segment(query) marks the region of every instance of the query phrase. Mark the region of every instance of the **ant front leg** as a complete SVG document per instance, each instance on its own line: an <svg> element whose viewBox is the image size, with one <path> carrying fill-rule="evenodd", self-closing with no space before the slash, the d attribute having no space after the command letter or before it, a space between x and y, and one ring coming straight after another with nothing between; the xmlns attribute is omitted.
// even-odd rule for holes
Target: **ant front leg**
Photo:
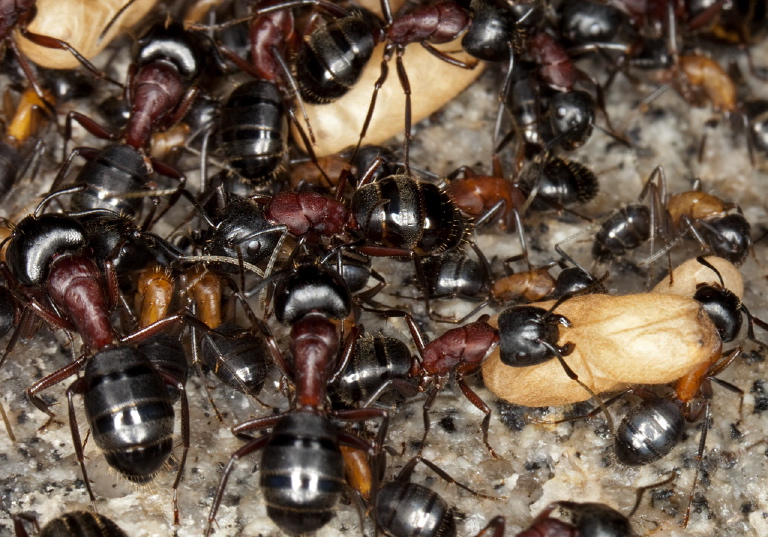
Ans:
<svg viewBox="0 0 768 537"><path fill-rule="evenodd" d="M119 87L123 89L123 84L113 79L94 65L78 51L67 42L57 38L49 36L34 33L23 27L19 27L19 31L21 35L30 41L42 47L59 50L65 50L74 56L78 62L95 76Z"/></svg>
<svg viewBox="0 0 768 537"><path fill-rule="evenodd" d="M594 390L593 390L580 380L578 376L573 370L565 361L564 357L573 352L574 344L569 342L562 348L556 346L542 340L537 341L544 346L556 357L567 376L576 382L594 399L605 414L607 423L612 436L614 429L613 420L607 409L606 405Z"/></svg>
<svg viewBox="0 0 768 537"><path fill-rule="evenodd" d="M155 194L165 195L166 193L170 194L168 203L164 209L160 211L153 223L160 221L165 214L173 207L182 195L185 190L186 182L186 175L172 166L159 161L154 158L150 158L154 171L168 178L178 181L178 186L174 189L168 192L162 192Z"/></svg>
<svg viewBox="0 0 768 537"><path fill-rule="evenodd" d="M482 529L478 533L475 537L481 537L485 535L488 531L492 531L492 537L503 537L505 532L505 517L501 516L496 516Z"/></svg>

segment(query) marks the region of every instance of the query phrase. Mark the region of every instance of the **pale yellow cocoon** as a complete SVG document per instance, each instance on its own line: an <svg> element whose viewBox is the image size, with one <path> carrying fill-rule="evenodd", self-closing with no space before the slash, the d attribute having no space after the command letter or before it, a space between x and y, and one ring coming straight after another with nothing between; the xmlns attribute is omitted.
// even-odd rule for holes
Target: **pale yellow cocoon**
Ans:
<svg viewBox="0 0 768 537"><path fill-rule="evenodd" d="M614 391L633 384L665 384L675 381L705 363L715 360L720 356L722 343L714 325L698 301L680 295L651 293L622 296L593 294L576 297L563 302L554 312L571 320L572 328L560 327L560 347L569 342L575 344L574 352L563 358L583 382L597 393ZM564 405L590 399L590 394L577 383L569 378L556 358L540 365L518 368L502 364L498 347L483 364L483 376L486 386L502 400L531 407ZM553 307L554 301L533 304L545 310ZM495 317L490 324L497 326Z"/></svg>

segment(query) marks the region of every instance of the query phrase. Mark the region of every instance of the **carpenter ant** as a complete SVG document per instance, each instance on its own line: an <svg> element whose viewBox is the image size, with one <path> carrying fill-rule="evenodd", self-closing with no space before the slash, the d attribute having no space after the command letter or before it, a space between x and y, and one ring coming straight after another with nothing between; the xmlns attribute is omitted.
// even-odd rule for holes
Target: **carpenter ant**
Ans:
<svg viewBox="0 0 768 537"><path fill-rule="evenodd" d="M487 315L467 325L449 330L433 341L427 344L419 327L410 315L406 315L406 320L421 359L418 369L412 373L420 378L419 391L427 391L428 395L423 407L423 415L425 432L421 442L423 450L431 423L429 412L438 394L445 386L452 372L455 376L456 381L465 397L476 407L485 414L482 424L483 442L494 458L498 456L488 442L488 433L492 411L464 381L464 376L476 373L479 369L482 362L499 343L499 333L487 323Z"/></svg>
<svg viewBox="0 0 768 537"><path fill-rule="evenodd" d="M622 537L634 535L629 519L618 511L604 504L596 503L581 503L565 501L549 504L533 521L529 528L519 533L516 537L562 537L566 536L583 537L598 535L605 537Z"/></svg>
<svg viewBox="0 0 768 537"><path fill-rule="evenodd" d="M15 537L30 537L24 526L24 522L28 522L33 525L39 537L127 537L126 533L112 520L102 515L88 511L72 511L61 515L51 520L41 529L38 524L35 516L24 513L10 515L14 523Z"/></svg>
<svg viewBox="0 0 768 537"><path fill-rule="evenodd" d="M233 466L241 458L255 451L263 449L260 478L269 516L283 531L295 535L316 531L329 521L340 497L344 471L340 444L363 450L372 459L381 445L386 433L388 418L387 412L378 409L328 410L326 406L326 386L340 377L348 362L358 330L353 329L344 345L343 358L337 359L339 340L336 327L330 319L344 319L350 311L351 298L339 274L333 271L323 271L319 265L300 265L278 281L274 301L275 315L279 322L291 324L290 345L294 366L288 365L272 339L268 338L276 361L287 378L291 379L295 387L295 394L289 411L279 415L253 419L233 427L233 434L247 438L250 442L233 453L225 469L212 505L206 535L210 533ZM374 447L356 435L337 430L330 421L330 417L345 421L360 422L378 418L382 420ZM246 433L272 428L271 433L254 439Z"/></svg>
<svg viewBox="0 0 768 537"><path fill-rule="evenodd" d="M596 234L592 249L592 256L598 262L603 263L622 256L629 250L633 250L650 240L651 252L654 252L654 244L656 236L669 237L669 231L666 225L665 210L663 204L665 192L659 193L659 189L653 180L658 175L663 177L663 167L659 166L651 174L643 187L636 203L627 205L615 211L606 217L600 224L600 228ZM642 203L646 198L650 200L646 203ZM662 189L666 188L664 182Z"/></svg>
<svg viewBox="0 0 768 537"><path fill-rule="evenodd" d="M342 10L342 14L332 22L315 30L299 49L294 62L294 73L304 101L315 103L331 102L345 94L358 80L377 43L385 42L380 77L376 82L368 111L362 127L358 143L358 148L365 137L372 118L377 96L388 75L388 63L395 54L398 74L406 99L404 160L407 171L409 160L409 143L411 136L411 118L410 85L402 60L406 45L418 42L437 57L459 67L470 69L475 65L465 63L438 50L432 45L452 42L469 24L470 20L466 11L456 2L445 0L432 5L419 7L410 13L394 18L388 0L381 0L381 6L386 25L382 28L371 18L358 15L349 15ZM306 4L315 5L333 13L339 13L339 8L318 0L301 0L297 2L279 2L256 11L260 16L275 10Z"/></svg>
<svg viewBox="0 0 768 537"><path fill-rule="evenodd" d="M430 488L409 481L416 465L421 462L446 481L478 497L488 499L497 499L499 498L479 493L457 481L431 461L418 456L413 458L403 467L395 478L382 486L376 497L376 525L389 537L408 537L414 535L420 535L424 537L456 537L456 521L452 509L444 499ZM488 525L479 532L476 537L483 535L492 529L494 537L503 537L503 518L495 517Z"/></svg>
<svg viewBox="0 0 768 537"><path fill-rule="evenodd" d="M86 361L84 375L71 384L67 391L72 439L91 501L95 501L85 466L82 443L75 415L74 394L83 395L86 415L96 445L102 450L109 465L129 480L138 483L148 483L167 461L173 446L173 430L174 416L172 395L165 386L170 385L181 395L183 453L173 488L174 525L179 525L180 514L178 509L177 492L190 444L189 435L189 411L184 384L170 374L156 367L142 351L129 345L161 332L180 319L169 317L156 324L121 340L116 346L106 346L91 356L83 355L67 366L39 381L27 391L34 402L37 393L62 381L78 371ZM111 421L116 421L122 425L114 426ZM118 417L130 414L130 419Z"/></svg>
<svg viewBox="0 0 768 537"><path fill-rule="evenodd" d="M630 537L635 535L629 521L641 504L642 497L646 490L662 486L674 480L677 476L676 472L672 472L668 478L656 483L640 487L636 491L636 501L630 513L626 516L607 505L599 503L582 503L570 501L559 501L551 503L535 517L530 527L515 536L518 537L590 537L594 536L609 537Z"/></svg>
<svg viewBox="0 0 768 537"><path fill-rule="evenodd" d="M356 83L364 66L370 58L378 38L374 17L364 13L353 13L333 3L322 0L287 0L268 2L255 9L249 16L212 26L222 28L247 20L251 21L249 33L253 63L251 67L228 51L224 53L245 70L259 77L273 82L283 78L292 86L294 77L303 101L315 104L330 102L342 96ZM332 21L315 29L301 44L292 63L292 75L285 67L284 57L290 50L295 39L294 18L290 13L281 15L282 11L308 5L315 6L334 17ZM207 29L212 27L191 23L190 28Z"/></svg>
<svg viewBox="0 0 768 537"><path fill-rule="evenodd" d="M283 158L287 152L287 129L285 117L289 117L296 128L313 163L318 163L312 147L316 140L304 107L303 87L298 84L286 60L296 49L299 43L293 14L289 8L265 13L256 13L251 17L248 31L251 62L247 62L228 48L221 45L217 47L241 69L255 77L256 81L247 82L233 91L224 106L218 124L220 145L231 166L246 180L257 184L276 175L281 169ZM296 95L307 129L306 133L297 120L292 99ZM345 11L338 7L330 8L322 1L320 5L337 14ZM295 69L304 68L300 60L296 60ZM317 168L327 181L324 171L316 164Z"/></svg>
<svg viewBox="0 0 768 537"><path fill-rule="evenodd" d="M652 181L655 175L659 177L659 186L653 188L654 203L660 203L665 209L662 218L662 231L668 237L675 231L679 232L678 236L670 241L666 247L645 260L642 264L649 264L673 246L682 235L690 231L701 246L737 265L742 265L753 246L750 236L751 226L742 213L738 205L726 202L713 195L701 192L701 184L699 180L694 181L693 190L667 197L666 180L663 167L658 166L648 181Z"/></svg>
<svg viewBox="0 0 768 537"><path fill-rule="evenodd" d="M259 402L263 406L267 406L258 398L269 370L271 361L271 350L261 322L257 320L250 307L238 291L233 296L242 306L251 324L251 328L242 328L232 317L221 323L220 315L211 323L211 308L220 308L221 298L221 288L210 294L209 285L201 285L208 277L220 287L219 278L210 272L197 269L187 273L198 305L202 303L203 307L198 307L200 317L212 330L203 332L201 342L193 333L193 360L201 376L205 370L212 372L224 383ZM211 404L220 422L224 421L210 394L207 386L205 386Z"/></svg>
<svg viewBox="0 0 768 537"><path fill-rule="evenodd" d="M677 382L674 393L667 397L660 397L651 392L640 389L633 388L605 402L606 406L628 393L641 397L641 402L636 406L632 407L620 423L615 436L615 452L618 460L624 464L632 466L645 465L665 457L681 440L687 422L697 421L704 413L703 425L696 457L697 465L692 487L683 523L684 527L688 524L693 496L703 462L703 456L711 414L712 381L733 392L743 395L742 389L715 377L731 364L741 352L741 348L737 348L716 361L682 378ZM703 406L697 406L693 404L696 397L703 398Z"/></svg>
<svg viewBox="0 0 768 537"><path fill-rule="evenodd" d="M511 135L515 135L523 141L517 148L517 168L528 150L541 143L542 134L546 134L548 147L557 144L566 150L570 151L582 146L588 139L595 125L594 120L596 107L602 112L606 119L608 130L602 130L626 146L630 145L612 126L605 109L602 87L588 75L576 67L569 53L555 38L545 31L537 30L521 41L533 62L522 65L516 70L512 62L499 97L501 102L493 140L498 140L504 103L508 103L512 113L514 131L497 144L496 148L503 147ZM575 89L576 83L582 80L588 82L596 89L596 100L586 91ZM548 119L548 125L541 128L537 125L541 108ZM540 81L541 89L534 79Z"/></svg>
<svg viewBox="0 0 768 537"><path fill-rule="evenodd" d="M386 43L383 53L381 65L381 75L375 84L370 106L360 134L359 146L364 138L372 118L377 96L388 75L388 63L395 54L398 76L406 99L405 116L404 164L406 174L409 174L409 150L412 130L411 105L411 91L410 84L402 59L408 44L419 43L435 56L454 66L466 69L473 69L475 64L461 61L437 49L433 45L451 42L470 25L470 15L457 3L451 0L444 0L428 5L418 7L411 12L394 18L388 0L382 0L381 4L386 24L379 39L383 39Z"/></svg>

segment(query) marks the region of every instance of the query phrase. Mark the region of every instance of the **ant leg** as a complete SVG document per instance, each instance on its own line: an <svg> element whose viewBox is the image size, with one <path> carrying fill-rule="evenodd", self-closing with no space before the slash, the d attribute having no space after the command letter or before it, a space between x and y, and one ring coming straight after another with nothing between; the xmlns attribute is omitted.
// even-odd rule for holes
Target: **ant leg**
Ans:
<svg viewBox="0 0 768 537"><path fill-rule="evenodd" d="M607 423L612 437L613 435L614 427L613 420L607 409L606 405L594 390L588 387L585 383L580 380L578 376L566 363L563 357L563 354L570 354L562 352L558 347L552 345L545 341L539 340L539 342L550 350L558 360L563 369L568 376L570 378L579 384L596 401L605 414Z"/></svg>
<svg viewBox="0 0 768 537"><path fill-rule="evenodd" d="M483 441L486 447L489 451L494 459L500 458L490 445L488 439L489 429L492 410L490 408L466 383L461 375L457 373L457 383L465 397L477 408L485 414L482 424Z"/></svg>
<svg viewBox="0 0 768 537"><path fill-rule="evenodd" d="M431 420L429 413L438 393L439 389L436 385L433 385L423 405L423 412L424 432L418 454L420 455L423 451L426 444L426 440L431 426Z"/></svg>
<svg viewBox="0 0 768 537"><path fill-rule="evenodd" d="M101 139L110 140L116 140L120 138L119 134L110 133L109 131L92 119L79 112L71 111L66 115L64 134L64 141L62 158L67 154L67 147L69 142L72 138L72 122L75 121L81 125L87 132Z"/></svg>
<svg viewBox="0 0 768 537"><path fill-rule="evenodd" d="M76 373L85 363L87 359L86 355L82 355L77 359L33 384L31 387L27 388L26 392L29 399L36 408L54 418L55 414L51 411L49 407L37 394L41 391L57 384ZM43 428L47 427L48 423L46 423Z"/></svg>
<svg viewBox="0 0 768 537"><path fill-rule="evenodd" d="M421 41L420 43L424 49L437 58L449 64L463 69L472 70L476 67L479 61L467 62L460 60L438 49L426 41Z"/></svg>
<svg viewBox="0 0 768 537"><path fill-rule="evenodd" d="M55 103L49 102L42 87L40 85L28 61L25 56L19 49L15 39L5 39L4 41L13 52L24 74L38 97L40 98L44 105L54 117L56 112Z"/></svg>
<svg viewBox="0 0 768 537"><path fill-rule="evenodd" d="M602 412L605 412L607 408L627 394L633 394L638 395L639 390L633 389L626 389L604 402L604 408L599 405L586 414L553 420L544 420L533 418L527 416L525 420L525 424L534 424L553 425L592 418Z"/></svg>
<svg viewBox="0 0 768 537"><path fill-rule="evenodd" d="M704 130L699 147L697 158L698 158L698 163L702 164L704 160L706 146L707 140L709 133L713 130L719 125L720 119L716 117L708 119L704 124Z"/></svg>
<svg viewBox="0 0 768 537"><path fill-rule="evenodd" d="M346 338L343 349L341 361L339 360L335 370L329 378L326 384L333 384L339 379L346 369L351 359L354 350L354 346L360 334L357 326L353 326Z"/></svg>
<svg viewBox="0 0 768 537"><path fill-rule="evenodd" d="M505 517L501 516L497 516L492 519L489 522L483 529L481 529L475 537L480 537L488 531L493 530L492 537L503 537L505 530Z"/></svg>
<svg viewBox="0 0 768 537"><path fill-rule="evenodd" d="M225 468L214 498L208 518L208 523L206 529L205 536L209 537L213 529L213 524L217 512L220 506L229 477L234 466L239 459L248 455L265 447L271 438L270 434L254 439L231 455L229 462Z"/></svg>
<svg viewBox="0 0 768 537"><path fill-rule="evenodd" d="M705 402L705 412L699 444L695 459L696 463L696 469L689 497L683 522L681 526L686 528L689 522L694 493L703 464L703 455L705 447L707 434L711 417L711 404L709 398Z"/></svg>
<svg viewBox="0 0 768 537"><path fill-rule="evenodd" d="M12 427L10 421L2 404L0 404L0 415L4 424L8 437L12 443L16 443L16 438L12 430Z"/></svg>
<svg viewBox="0 0 768 537"><path fill-rule="evenodd" d="M95 496L92 490L85 466L84 457L77 420L74 407L74 395L78 394L82 395L88 389L84 378L79 378L68 388L66 393L68 401L69 416L69 420L72 438L75 450L76 457L81 467L83 477L94 511L97 511L95 503Z"/></svg>
<svg viewBox="0 0 768 537"><path fill-rule="evenodd" d="M411 90L409 81L402 58L405 51L404 46L397 46L396 66L399 79L405 95L405 124L404 147L404 173L410 176L410 166L409 151L412 140L412 113Z"/></svg>
<svg viewBox="0 0 768 537"><path fill-rule="evenodd" d="M168 385L175 386L181 396L181 408L182 412L181 416L182 424L181 430L182 436L183 453L179 463L179 467L176 478L172 487L173 491L173 500L174 526L180 526L180 514L178 504L178 490L182 477L190 444L190 419L188 401L186 390L183 382L168 373L161 371L157 371L163 378Z"/></svg>
<svg viewBox="0 0 768 537"><path fill-rule="evenodd" d="M670 476L659 482L639 487L636 491L636 500L634 506L626 518L631 518L639 507L643 496L646 490L659 487L667 484L671 482L676 479L679 475L677 471L673 470L670 472Z"/></svg>
<svg viewBox="0 0 768 537"><path fill-rule="evenodd" d="M123 89L123 84L111 78L105 73L97 68L78 51L65 41L52 37L34 33L25 28L21 27L19 31L21 35L30 41L42 47L61 50L66 50L76 58L78 62L95 76L115 85Z"/></svg>
<svg viewBox="0 0 768 537"><path fill-rule="evenodd" d="M456 480L436 464L430 460L417 455L408 461L395 478L396 481L405 482L409 481L415 467L418 463L422 463L444 480L450 484L453 484L475 496L486 499L496 500L503 499L499 497L484 494L476 491Z"/></svg>
<svg viewBox="0 0 768 537"><path fill-rule="evenodd" d="M386 47L382 58L381 67L381 72L379 77L375 82L371 100L366 117L362 126L358 142L348 162L353 162L358 154L363 141L366 135L372 119L375 106L379 91L387 79L389 70L388 63L392 56L392 47ZM410 175L410 171L406 164L406 175ZM366 184L361 181L361 185Z"/></svg>
<svg viewBox="0 0 768 537"><path fill-rule="evenodd" d="M87 160L91 160L96 157L98 150L93 148L77 147L70 152L69 156L64 159L54 180L49 191L49 194L55 193L57 189L63 180L71 166L72 162L76 156L81 156Z"/></svg>
<svg viewBox="0 0 768 537"><path fill-rule="evenodd" d="M213 400L212 395L206 381L200 358L200 351L196 331L193 327L191 330L191 340L193 363L196 368L202 384L206 392L210 404L216 416L220 423L225 422L217 406ZM220 351L212 344L212 346L219 356Z"/></svg>

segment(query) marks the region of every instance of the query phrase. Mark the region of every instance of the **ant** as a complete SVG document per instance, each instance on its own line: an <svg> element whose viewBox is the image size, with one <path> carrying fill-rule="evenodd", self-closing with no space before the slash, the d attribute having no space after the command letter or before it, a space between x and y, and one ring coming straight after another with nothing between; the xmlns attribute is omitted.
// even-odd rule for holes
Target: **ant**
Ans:
<svg viewBox="0 0 768 537"><path fill-rule="evenodd" d="M624 515L606 504L589 502L583 503L571 501L558 501L551 503L536 516L529 527L516 535L516 537L588 537L600 535L602 537L624 537L634 535L629 519L634 515L641 503L642 497L646 490L663 486L676 478L677 474L673 471L669 477L661 481L650 485L639 487L636 491L636 499L633 507L628 515Z"/></svg>
<svg viewBox="0 0 768 537"><path fill-rule="evenodd" d="M658 177L659 184L650 190L654 199L653 203L661 205L664 209L662 216L651 215L662 222L662 234L669 237L677 230L678 236L670 239L667 246L640 264L647 265L669 250L684 233L690 232L702 247L736 265L743 264L752 248L752 241L750 237L751 227L737 204L724 201L714 195L701 192L701 183L699 179L695 179L692 190L668 197L666 186L666 179L663 168L659 165L648 180Z"/></svg>
<svg viewBox="0 0 768 537"><path fill-rule="evenodd" d="M422 262L426 286L425 291L431 299L454 298L458 297L472 301L480 299L481 303L459 320L433 315L438 321L463 323L491 303L502 304L539 301L548 298L556 299L589 288L593 292L606 292L590 273L558 247L556 249L562 258L539 267L532 267L529 261L527 243L524 233L520 232L519 237L523 252L504 261L506 276L494 277L492 267L483 253L474 243L470 243L475 253L475 258L469 256L462 250L427 257ZM513 272L510 263L523 259L528 270ZM556 278L550 272L556 265L562 269ZM574 266L567 267L565 260ZM522 227L518 220L518 230Z"/></svg>
<svg viewBox="0 0 768 537"><path fill-rule="evenodd" d="M418 534L424 537L456 537L456 522L453 510L444 499L430 488L410 481L413 472L417 464L422 463L447 482L456 486L479 498L494 499L499 498L479 493L457 481L433 462L416 455L403 467L394 479L384 484L377 493L375 510L377 527L390 537L407 537ZM478 532L477 537L483 535L492 529L494 537L503 537L503 522L501 517L494 517L487 526Z"/></svg>
<svg viewBox="0 0 768 537"><path fill-rule="evenodd" d="M711 363L704 363L703 367L679 379L672 394L662 397L641 388L630 388L604 402L606 407L625 395L630 394L639 397L642 402L632 407L621 421L614 437L614 450L618 460L627 466L638 466L661 460L682 440L686 422L697 421L704 414L703 425L696 456L697 465L682 525L687 528L695 489L703 463L703 456L711 415L712 382L743 396L743 390L715 376L727 368L741 353L741 348L737 348ZM694 403L695 398L701 398L704 402L699 407ZM740 412L743 401L738 407ZM606 408L597 408L598 412ZM593 411L588 416L598 413ZM578 419L582 416L565 420Z"/></svg>
<svg viewBox="0 0 768 537"><path fill-rule="evenodd" d="M24 526L24 522L31 523L40 537L129 537L115 522L105 516L89 511L71 511L58 516L47 523L41 529L36 518L32 515L24 513L10 515L14 524L14 532L16 537L30 537Z"/></svg>
<svg viewBox="0 0 768 537"><path fill-rule="evenodd" d="M174 525L180 525L177 490L181 480L190 444L189 411L184 383L174 375L179 368L164 352L159 363L154 363L137 345L145 343L183 322L200 330L208 330L204 324L187 314L178 314L163 319L126 337L112 339L107 343L95 348L95 352L83 354L69 364L41 379L27 390L30 400L41 410L54 417L46 404L36 394L62 382L85 366L84 374L72 383L67 390L71 434L75 451L91 501L96 501L87 473L82 443L75 415L74 395L82 395L87 419L96 445L102 450L109 465L129 480L138 483L148 483L166 462L173 448L174 398L180 394L183 452L173 487L173 503ZM128 421L121 415L126 413L132 415Z"/></svg>
<svg viewBox="0 0 768 537"><path fill-rule="evenodd" d="M461 61L442 52L432 45L446 43L455 39L470 23L469 15L459 4L451 0L443 0L431 5L418 7L408 14L394 17L388 0L381 0L381 9L384 16L384 27L364 16L343 14L333 22L317 29L308 37L298 51L294 65L295 75L303 98L308 102L319 103L333 101L345 94L359 79L363 67L372 56L374 46L381 42L385 43L379 79L375 83L370 105L360 133L357 148L361 145L372 119L378 92L388 77L388 62L396 55L397 71L406 100L404 160L407 172L409 163L409 149L411 134L411 95L410 85L402 60L406 46L412 43L419 43L435 56L453 65L471 70L475 65ZM260 16L276 10L305 5L314 5L334 13L322 0L296 0L276 3L256 11ZM345 61L338 61L338 56L343 56ZM344 43L346 47L340 47L337 43Z"/></svg>
<svg viewBox="0 0 768 537"><path fill-rule="evenodd" d="M266 182L281 172L284 158L287 153L287 139L288 131L285 118L289 118L304 141L304 145L313 163L318 163L313 147L315 138L305 110L300 88L285 59L296 49L298 42L293 14L290 9L281 9L265 13L255 13L245 19L238 19L213 27L224 27L249 19L248 40L252 61L247 62L231 49L220 43L216 45L218 50L241 69L256 79L239 85L230 95L222 107L220 114L212 128L216 130L221 150L224 154L227 162L241 178L252 184L258 185ZM308 132L305 132L296 118L291 96L297 96ZM192 23L189 28L202 29L207 27ZM346 12L340 8L332 8L333 13ZM206 142L212 131L208 128L205 137ZM327 179L324 171L316 164L319 171Z"/></svg>
<svg viewBox="0 0 768 537"><path fill-rule="evenodd" d="M261 481L269 516L283 531L297 535L316 531L328 522L341 495L344 468L340 444L362 450L372 459L381 447L386 434L388 415L386 411L374 409L328 410L326 400L327 386L339 378L349 361L358 330L354 327L344 342L342 356L338 359L339 341L336 327L331 319L343 319L350 313L351 298L339 274L315 264L300 264L289 273L273 275L278 278L273 305L278 322L291 325L290 344L294 364L290 367L270 335L268 341L275 360L286 378L290 379L295 389L290 410L279 415L253 419L232 427L232 433L250 441L233 453L225 469L211 507L206 535L210 533L232 469L237 461L255 451L262 450ZM380 419L381 423L374 446L357 436L340 430L331 423L330 418L358 422ZM272 428L272 433L254 438L246 433ZM300 474L301 479L285 479ZM374 491L378 485L374 476Z"/></svg>

